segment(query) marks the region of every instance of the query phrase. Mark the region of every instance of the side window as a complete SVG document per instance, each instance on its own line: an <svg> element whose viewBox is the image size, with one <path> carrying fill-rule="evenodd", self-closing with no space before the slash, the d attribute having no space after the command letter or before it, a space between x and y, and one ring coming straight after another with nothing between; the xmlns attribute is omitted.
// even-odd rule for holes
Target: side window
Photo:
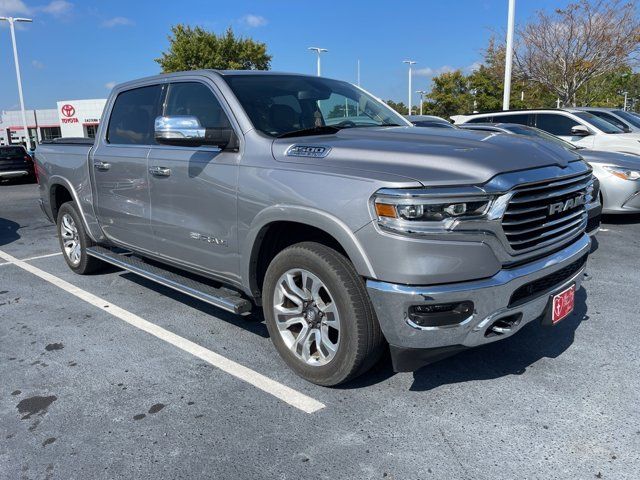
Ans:
<svg viewBox="0 0 640 480"><path fill-rule="evenodd" d="M564 115L548 113L550 114L536 114L536 127L551 134L558 136L572 136L571 129L575 126L580 124L578 122Z"/></svg>
<svg viewBox="0 0 640 480"><path fill-rule="evenodd" d="M230 123L226 115L219 102L210 88L203 84L196 82L185 82L183 83L174 83L170 84L165 104L164 115L171 116L196 116L203 128L230 128Z"/></svg>
<svg viewBox="0 0 640 480"><path fill-rule="evenodd" d="M111 112L107 133L107 142L115 144L130 144L149 145L154 143L154 122L159 110L161 91L161 85L142 87L120 93L117 97Z"/></svg>
<svg viewBox="0 0 640 480"><path fill-rule="evenodd" d="M506 114L504 115L497 115L495 118L495 122L511 123L523 125L529 125L529 114Z"/></svg>
<svg viewBox="0 0 640 480"><path fill-rule="evenodd" d="M481 117L473 118L469 120L466 122L464 123L493 123L493 117L489 116L490 117Z"/></svg>
<svg viewBox="0 0 640 480"><path fill-rule="evenodd" d="M597 116L623 130L628 129L628 126L623 122L614 116L604 112L598 111L590 111L593 115Z"/></svg>

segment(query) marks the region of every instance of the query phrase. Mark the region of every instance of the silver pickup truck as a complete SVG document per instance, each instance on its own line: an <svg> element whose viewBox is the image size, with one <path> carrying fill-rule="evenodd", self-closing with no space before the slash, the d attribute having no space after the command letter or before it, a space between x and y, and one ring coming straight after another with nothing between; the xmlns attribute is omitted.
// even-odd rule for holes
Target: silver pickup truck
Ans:
<svg viewBox="0 0 640 480"><path fill-rule="evenodd" d="M57 226L63 255L71 270L86 275L107 262L241 316L261 306L273 344L286 363L303 378L321 385L338 385L368 370L388 347L396 371L409 371L459 350L507 338L535 319L551 326L566 317L583 297L574 295L582 282L591 241L585 232L593 187L592 169L577 154L558 146L512 136L448 129L416 128L369 93L349 83L311 76L265 72L195 71L146 78L117 86L108 99L96 139L66 139L39 146L36 157L43 211Z"/></svg>

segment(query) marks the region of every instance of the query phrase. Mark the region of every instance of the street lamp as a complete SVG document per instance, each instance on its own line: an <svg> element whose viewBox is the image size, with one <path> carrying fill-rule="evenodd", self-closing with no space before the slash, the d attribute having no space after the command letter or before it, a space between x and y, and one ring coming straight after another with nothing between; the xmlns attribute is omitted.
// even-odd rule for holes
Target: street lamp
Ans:
<svg viewBox="0 0 640 480"><path fill-rule="evenodd" d="M408 64L409 68L408 73L408 105L409 115L411 115L412 111L412 65L416 64L418 62L411 60L404 60L403 63Z"/></svg>
<svg viewBox="0 0 640 480"><path fill-rule="evenodd" d="M324 48L316 47L308 47L308 50L316 52L317 56L317 76L321 76L321 61L320 57L322 52L323 53L328 52L328 50Z"/></svg>
<svg viewBox="0 0 640 480"><path fill-rule="evenodd" d="M27 123L23 96L21 78L16 42L14 24L16 22L32 22L32 19L24 18L4 17L0 17L0 21L7 21L9 22L12 41L14 58L18 87L19 96L23 126L25 133L25 140L28 147L31 148L31 140L29 134Z"/></svg>
<svg viewBox="0 0 640 480"><path fill-rule="evenodd" d="M420 96L420 115L423 115L423 101L424 95L428 92L421 90L416 91Z"/></svg>
<svg viewBox="0 0 640 480"><path fill-rule="evenodd" d="M508 7L508 20L506 46L505 69L503 101L503 110L509 110L511 86L511 80L513 57L513 39L514 33L515 11L515 0L509 0Z"/></svg>

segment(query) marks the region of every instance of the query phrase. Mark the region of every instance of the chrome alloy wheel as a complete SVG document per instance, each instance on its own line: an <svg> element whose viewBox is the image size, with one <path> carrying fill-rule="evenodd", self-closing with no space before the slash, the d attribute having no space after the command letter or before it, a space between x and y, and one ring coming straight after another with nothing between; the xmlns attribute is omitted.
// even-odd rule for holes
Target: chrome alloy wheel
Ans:
<svg viewBox="0 0 640 480"><path fill-rule="evenodd" d="M340 321L337 307L331 294L325 284L315 274L303 269L291 269L283 274L279 279L275 290L273 303L275 322L282 339L291 352L300 360L308 365L319 366L329 363L337 353L340 339Z"/></svg>
<svg viewBox="0 0 640 480"><path fill-rule="evenodd" d="M61 221L60 230L63 246L64 253L69 261L75 266L79 265L81 257L81 247L79 237L78 230L72 216L68 214L64 214Z"/></svg>

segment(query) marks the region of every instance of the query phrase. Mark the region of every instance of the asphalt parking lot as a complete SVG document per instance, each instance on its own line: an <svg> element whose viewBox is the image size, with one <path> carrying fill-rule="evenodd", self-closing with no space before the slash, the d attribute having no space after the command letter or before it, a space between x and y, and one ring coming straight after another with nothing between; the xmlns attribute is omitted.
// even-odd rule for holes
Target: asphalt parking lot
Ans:
<svg viewBox="0 0 640 480"><path fill-rule="evenodd" d="M287 368L272 347L260 314L238 318L114 268L85 278L72 274L60 256L55 231L37 207L37 185L0 185L0 479L174 478L471 479L531 478L536 479L636 479L640 470L640 326L637 302L640 291L640 217L606 218L590 263L588 280L577 294L588 303L554 329L532 324L510 339L463 353L413 373L393 374L387 362L381 362L375 370L343 388L328 389L305 383Z"/></svg>

